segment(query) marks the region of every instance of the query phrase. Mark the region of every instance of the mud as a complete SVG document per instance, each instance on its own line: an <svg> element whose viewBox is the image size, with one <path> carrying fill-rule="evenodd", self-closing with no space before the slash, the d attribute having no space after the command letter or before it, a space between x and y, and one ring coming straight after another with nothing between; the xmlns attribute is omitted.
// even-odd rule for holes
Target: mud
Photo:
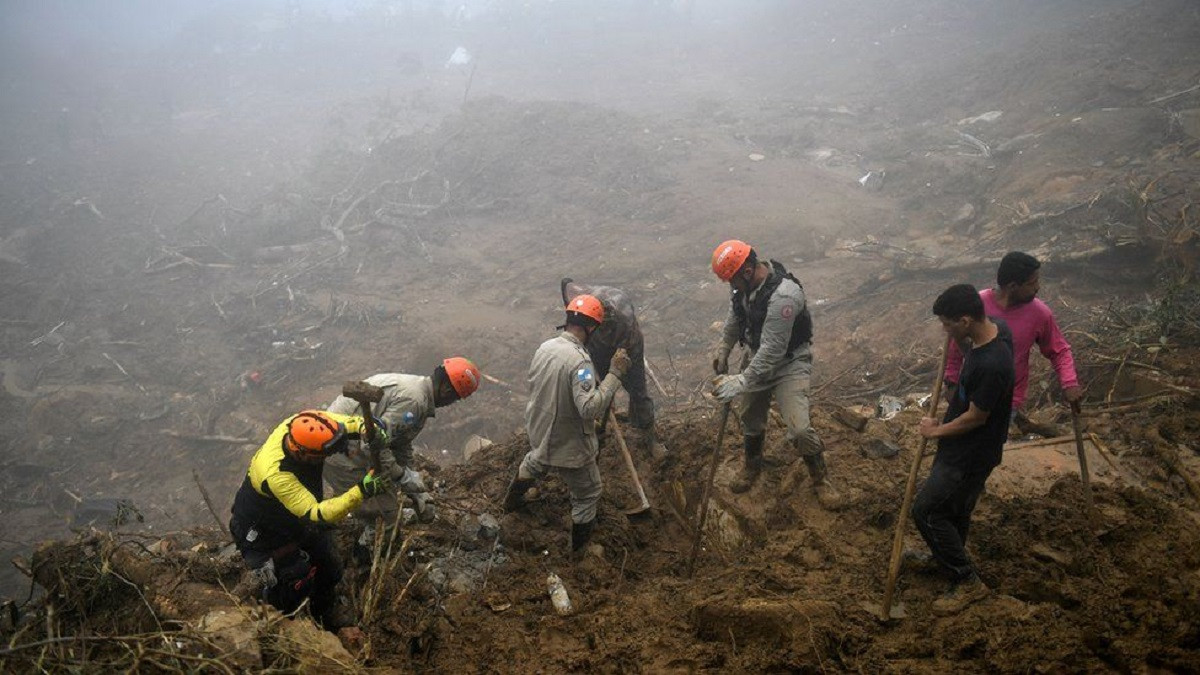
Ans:
<svg viewBox="0 0 1200 675"><path fill-rule="evenodd" d="M571 23L569 56L551 46L534 12L499 34L460 26L455 39L480 38L488 55L474 76L446 68L432 28L400 55L386 31L336 37L354 48L326 64L299 60L283 83L265 55L246 60L235 79L197 73L161 121L146 102L112 101L110 135L56 141L51 127L31 121L53 96L27 84L0 111L24 130L1 143L0 236L0 414L7 420L0 476L1 554L24 561L0 574L0 588L20 617L0 623L5 641L190 630L215 612L240 613L233 643L188 642L198 653L252 667L529 672L858 671L863 672L1196 671L1200 556L1196 512L1200 317L1196 276L1197 137L1190 129L1200 16L1189 2L1054 4L1007 0L968 10L950 2L846 8L837 3L763 4L742 25L622 24L617 8L598 26ZM383 371L426 373L450 353L471 356L491 379L472 398L437 412L417 446L442 518L405 529L405 554L380 589L386 601L345 654L294 656L283 620L229 597L240 570L212 520L223 520L253 449L283 416L331 401L344 380ZM934 295L952 282L991 283L997 257L1019 248L1043 259L1043 294L1073 345L1086 394L1084 423L1097 513L1086 515L1072 441L1012 447L976 511L970 547L993 594L954 618L929 612L943 580L903 575L898 593L907 617L882 625L875 617L920 412L910 407L857 433L835 417L844 405L871 412L882 395L916 398L931 391L942 339L928 309ZM521 513L500 513L499 498L525 448L522 425L528 357L559 321L558 280L565 275L626 288L640 311L668 459L635 454L653 511L642 520L622 514L637 503L612 438L601 452L606 489L595 544L581 560L569 560L566 489L551 479ZM684 574L718 416L704 386L728 293L706 270L713 243L738 234L802 279L815 320L813 405L833 476L850 503L838 513L820 510L805 473L774 422L767 441L768 473L753 492L731 494L741 434L731 421L694 579ZM1029 415L1068 434L1071 420L1045 362L1035 354ZM361 611L369 570L353 556L356 521L338 531L348 564L346 602ZM551 570L563 577L578 613L556 616L544 588ZM25 671L44 657L73 668L66 649L0 655ZM76 654L130 669L129 651L87 643ZM494 443L462 461L473 435Z"/></svg>

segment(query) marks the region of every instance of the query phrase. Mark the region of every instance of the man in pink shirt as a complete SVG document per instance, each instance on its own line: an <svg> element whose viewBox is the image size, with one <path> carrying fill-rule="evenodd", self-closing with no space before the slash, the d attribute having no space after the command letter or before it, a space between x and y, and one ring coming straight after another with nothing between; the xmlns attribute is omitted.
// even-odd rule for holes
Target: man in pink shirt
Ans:
<svg viewBox="0 0 1200 675"><path fill-rule="evenodd" d="M1037 431L1020 410L1027 393L1029 374L1029 357L1035 342L1044 356L1050 360L1057 374L1064 398L1069 404L1082 400L1083 391L1078 382L1070 345L1063 336L1049 307L1036 296L1040 287L1040 261L1024 252L1010 252L1003 257L997 271L997 288L980 291L987 316L1002 319L1012 331L1015 383L1012 406L1018 426L1023 431ZM945 376L947 384L954 387L957 383L963 360L961 349L952 341Z"/></svg>

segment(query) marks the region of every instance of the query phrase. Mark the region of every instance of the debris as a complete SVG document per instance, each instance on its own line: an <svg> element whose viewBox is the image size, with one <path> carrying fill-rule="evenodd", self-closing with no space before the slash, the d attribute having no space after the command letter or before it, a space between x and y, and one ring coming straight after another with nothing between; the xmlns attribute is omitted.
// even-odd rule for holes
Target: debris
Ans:
<svg viewBox="0 0 1200 675"><path fill-rule="evenodd" d="M996 121L1002 116L1003 111L993 110L974 116L961 119L957 123L958 126L972 125L981 122L990 123Z"/></svg>
<svg viewBox="0 0 1200 675"><path fill-rule="evenodd" d="M865 457L872 459L883 459L892 458L898 456L900 449L898 445L891 441L879 438L872 438L865 443L859 446L860 453Z"/></svg>
<svg viewBox="0 0 1200 675"><path fill-rule="evenodd" d="M489 608L496 613L501 613L512 607L512 603L507 600L504 596L498 593L491 593L486 597L485 602Z"/></svg>
<svg viewBox="0 0 1200 675"><path fill-rule="evenodd" d="M888 395L881 395L876 406L876 417L885 420L890 420L904 408L904 401L894 396Z"/></svg>
<svg viewBox="0 0 1200 675"><path fill-rule="evenodd" d="M462 46L458 46L446 62L445 67L449 68L453 66L462 66L470 64L472 62L473 58L470 52Z"/></svg>
<svg viewBox="0 0 1200 675"><path fill-rule="evenodd" d="M479 525L479 537L486 539L494 539L500 534L500 525L497 519L489 513L484 513L479 515L478 519Z"/></svg>
<svg viewBox="0 0 1200 675"><path fill-rule="evenodd" d="M752 153L748 155L748 159L753 162L759 162L764 160L765 156L759 153Z"/></svg>
<svg viewBox="0 0 1200 675"><path fill-rule="evenodd" d="M857 406L847 406L834 409L832 413L833 418L857 432L862 432L866 427L871 416L870 412L864 412Z"/></svg>
<svg viewBox="0 0 1200 675"><path fill-rule="evenodd" d="M976 211L975 206L969 202L962 205L956 213L953 219L953 224L958 225L966 223L974 218Z"/></svg>
<svg viewBox="0 0 1200 675"><path fill-rule="evenodd" d="M562 616L568 616L574 613L574 608L565 587L560 578L557 574L551 572L547 578L547 589L553 605L557 613Z"/></svg>
<svg viewBox="0 0 1200 675"><path fill-rule="evenodd" d="M1065 568L1069 568L1073 562L1073 558L1068 554L1058 551L1043 543L1037 543L1030 547L1030 552L1037 558L1047 561L1056 563Z"/></svg>
<svg viewBox="0 0 1200 675"><path fill-rule="evenodd" d="M867 190L875 191L881 189L886 175L886 171L869 171L858 179L859 184Z"/></svg>
<svg viewBox="0 0 1200 675"><path fill-rule="evenodd" d="M470 462L477 453L494 445L492 441L478 435L471 435L464 444L462 450L463 462Z"/></svg>
<svg viewBox="0 0 1200 675"><path fill-rule="evenodd" d="M955 132L964 140L973 147L980 151L978 156L986 158L991 158L991 149L986 143L974 136L960 131Z"/></svg>

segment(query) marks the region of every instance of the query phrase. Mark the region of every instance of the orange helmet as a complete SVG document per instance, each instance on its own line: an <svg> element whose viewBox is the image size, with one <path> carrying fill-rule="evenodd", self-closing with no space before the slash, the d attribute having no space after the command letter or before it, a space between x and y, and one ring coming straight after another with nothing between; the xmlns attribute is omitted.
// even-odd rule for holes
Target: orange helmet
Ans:
<svg viewBox="0 0 1200 675"><path fill-rule="evenodd" d="M750 256L752 249L750 245L740 240L727 240L716 247L712 256L712 270L723 282L729 282L742 267Z"/></svg>
<svg viewBox="0 0 1200 675"><path fill-rule="evenodd" d="M442 365L451 384L460 399L467 397L476 391L480 384L481 375L480 371L474 363L464 357L452 357L444 360Z"/></svg>
<svg viewBox="0 0 1200 675"><path fill-rule="evenodd" d="M567 304L565 308L568 313L573 313L591 318L598 323L602 323L605 315L603 304L596 297L586 294L582 294L571 299Z"/></svg>
<svg viewBox="0 0 1200 675"><path fill-rule="evenodd" d="M321 461L327 457L344 449L345 427L323 411L306 410L294 416L288 423L288 430L284 440L284 448L299 460L306 463L313 463Z"/></svg>

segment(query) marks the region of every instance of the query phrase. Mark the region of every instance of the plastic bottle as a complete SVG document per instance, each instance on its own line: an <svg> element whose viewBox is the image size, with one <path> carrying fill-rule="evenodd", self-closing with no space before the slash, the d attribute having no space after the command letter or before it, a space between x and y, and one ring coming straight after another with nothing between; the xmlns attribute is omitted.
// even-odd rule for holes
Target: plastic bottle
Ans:
<svg viewBox="0 0 1200 675"><path fill-rule="evenodd" d="M554 607L558 614L562 616L567 616L573 613L574 609L571 602L566 589L559 576L551 571L547 578L547 584L548 592Z"/></svg>

